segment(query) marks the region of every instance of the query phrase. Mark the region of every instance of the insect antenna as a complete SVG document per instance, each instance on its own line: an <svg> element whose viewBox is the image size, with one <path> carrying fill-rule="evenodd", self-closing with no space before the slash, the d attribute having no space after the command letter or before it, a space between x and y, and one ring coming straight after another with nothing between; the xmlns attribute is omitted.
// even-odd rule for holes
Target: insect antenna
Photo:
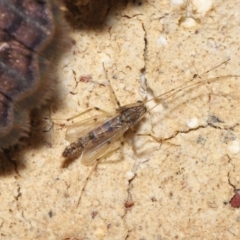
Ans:
<svg viewBox="0 0 240 240"><path fill-rule="evenodd" d="M185 83L175 88L169 90L153 98L146 101L145 100L145 104L149 102L158 100L162 103L166 102L165 101L173 96L178 93L186 89L190 89L189 90L193 87L204 84L222 80L229 78L239 78L240 76L240 75L229 75L212 78L204 80L200 80L196 82L191 82L197 77L201 79L201 75L202 76L206 74L224 64L230 60L231 59L229 59L225 61L211 69L200 75L194 75L194 77ZM159 105L157 103L156 105L149 109L148 110L147 112L149 112ZM162 100L161 97L164 97Z"/></svg>

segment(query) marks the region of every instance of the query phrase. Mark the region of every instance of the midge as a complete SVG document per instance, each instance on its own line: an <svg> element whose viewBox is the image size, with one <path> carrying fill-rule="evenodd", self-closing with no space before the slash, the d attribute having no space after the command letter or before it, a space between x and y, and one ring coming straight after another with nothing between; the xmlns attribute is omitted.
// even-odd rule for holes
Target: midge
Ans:
<svg viewBox="0 0 240 240"><path fill-rule="evenodd" d="M116 149L110 150L112 145L118 140L122 139L124 133L138 124L145 115L157 106L176 94L186 89L190 89L199 85L234 77L240 77L237 75L230 75L226 76L218 77L205 80L199 80L194 82L195 77L184 84L177 87L157 96L152 99L143 101L138 101L135 103L121 106L112 88L111 84L109 84L110 91L118 105L115 113L111 114L107 113L97 108L94 109L99 110L103 113L73 124L67 128L66 139L72 143L63 151L62 155L65 159L65 163L73 160L79 157L84 165L92 165L97 163L97 161ZM157 100L159 101L156 105L149 109L147 108L146 103ZM214 69L230 60L228 60L218 65ZM157 140L157 138L148 133L152 137ZM210 71L207 71L198 78ZM92 109L88 109L85 113ZM75 117L68 119L69 121Z"/></svg>
<svg viewBox="0 0 240 240"><path fill-rule="evenodd" d="M74 137L74 135L78 135L78 138L67 147L65 149L62 155L67 160L71 160L81 156L81 162L86 165L91 165L98 159L102 157L106 154L106 150L111 147L109 146L117 140L119 140L128 129L133 127L140 121L147 111L147 107L145 105L143 101L139 101L133 104L129 104L118 108L117 107L115 115L109 116L105 115L99 115L76 124L71 125L67 132L67 139ZM78 129L76 125L80 124L88 130L83 132ZM76 128L73 132L70 130ZM107 116L107 120L105 119Z"/></svg>

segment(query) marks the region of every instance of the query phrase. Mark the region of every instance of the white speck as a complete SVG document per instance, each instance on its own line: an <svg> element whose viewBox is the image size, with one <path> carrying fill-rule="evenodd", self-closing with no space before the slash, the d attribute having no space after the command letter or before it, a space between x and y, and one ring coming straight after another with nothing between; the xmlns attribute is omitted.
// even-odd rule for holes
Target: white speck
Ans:
<svg viewBox="0 0 240 240"><path fill-rule="evenodd" d="M126 173L126 177L128 181L134 178L135 174L131 171L129 171Z"/></svg>
<svg viewBox="0 0 240 240"><path fill-rule="evenodd" d="M186 28L186 29L195 27L197 24L196 20L190 17L183 19L180 24L181 27Z"/></svg>
<svg viewBox="0 0 240 240"><path fill-rule="evenodd" d="M240 150L240 145L239 140L235 140L231 142L228 144L228 150L233 154L238 154Z"/></svg>
<svg viewBox="0 0 240 240"><path fill-rule="evenodd" d="M112 61L109 55L104 53L100 53L102 54L99 54L99 58L101 63L104 63L105 68L106 66L110 66L112 65ZM104 70L102 65L103 64L99 65L99 71L100 73Z"/></svg>
<svg viewBox="0 0 240 240"><path fill-rule="evenodd" d="M210 47L212 48L216 48L216 43L214 39L212 38L208 38L207 42Z"/></svg>
<svg viewBox="0 0 240 240"><path fill-rule="evenodd" d="M69 65L70 61L68 58L65 58L63 61L63 67L65 67Z"/></svg>
<svg viewBox="0 0 240 240"><path fill-rule="evenodd" d="M199 126L199 122L197 118L192 118L187 121L187 126L191 129L197 128Z"/></svg>
<svg viewBox="0 0 240 240"><path fill-rule="evenodd" d="M190 76L191 72L190 69L185 69L184 71L185 75Z"/></svg>
<svg viewBox="0 0 240 240"><path fill-rule="evenodd" d="M173 5L181 5L186 1L182 0L170 0L170 4Z"/></svg>
<svg viewBox="0 0 240 240"><path fill-rule="evenodd" d="M192 2L194 10L196 10L196 12L202 15L204 15L212 8L213 2L212 0L192 0Z"/></svg>
<svg viewBox="0 0 240 240"><path fill-rule="evenodd" d="M160 35L158 39L157 40L157 45L164 45L162 46L167 45L167 40L165 36L164 35Z"/></svg>
<svg viewBox="0 0 240 240"><path fill-rule="evenodd" d="M144 83L145 85L145 79L146 81L145 76L145 72L143 72L140 76L141 83L143 84Z"/></svg>
<svg viewBox="0 0 240 240"><path fill-rule="evenodd" d="M0 44L0 50L3 50L11 47L10 46L8 43L4 42Z"/></svg>
<svg viewBox="0 0 240 240"><path fill-rule="evenodd" d="M140 76L141 86L143 91L146 92L147 90L147 85L145 76L145 72L143 72Z"/></svg>

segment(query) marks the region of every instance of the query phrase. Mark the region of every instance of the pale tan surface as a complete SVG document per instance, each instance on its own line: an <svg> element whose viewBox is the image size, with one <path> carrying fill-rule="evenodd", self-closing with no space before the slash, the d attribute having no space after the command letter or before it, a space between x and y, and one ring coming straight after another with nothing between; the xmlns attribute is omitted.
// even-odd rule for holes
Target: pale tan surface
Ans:
<svg viewBox="0 0 240 240"><path fill-rule="evenodd" d="M161 138L171 138L165 143L161 144L148 137L140 137L130 133L125 137L124 159L111 164L99 164L96 170L88 181L79 206L76 205L81 188L91 168L83 166L78 159L67 168L61 169L61 153L68 144L64 139L66 128L55 124L51 131L42 134L43 138L35 137L40 142L37 147L28 146L21 154L17 169L19 173L2 174L0 200L1 204L0 225L1 239L63 239L73 237L80 239L129 239L240 239L240 210L231 208L228 203L234 193L231 184L240 189L240 156L239 99L240 79L228 78L206 86L198 87L189 92L184 91L181 97L166 103L164 109L156 108L140 125L138 133L153 133ZM110 11L104 29L72 32L71 37L76 43L68 54L64 56L59 67L59 78L57 87L60 91L57 101L50 106L52 119L56 122L74 115L94 105L109 111L115 108L110 97L102 64L104 64L117 96L122 105L135 102L145 96L142 89L147 85L155 96L184 83L196 73L202 73L217 65L230 57L231 61L217 69L210 72L205 78L233 74L240 74L239 57L239 36L240 30L239 15L240 3L236 0L213 2L209 11L201 13L196 0L194 5L171 6L168 1L152 1L145 2L140 6L132 4ZM223 121L213 127L206 122L211 114ZM91 82L79 82L80 76L92 75ZM135 203L128 211L124 205L129 197ZM146 69L146 82L140 81L142 68ZM136 171L135 177L130 183L129 180L133 166ZM120 154L112 154L110 159L119 160ZM188 126L194 126L195 118L199 121L193 130ZM195 26L191 19L197 19ZM185 21L188 16L193 18Z"/></svg>

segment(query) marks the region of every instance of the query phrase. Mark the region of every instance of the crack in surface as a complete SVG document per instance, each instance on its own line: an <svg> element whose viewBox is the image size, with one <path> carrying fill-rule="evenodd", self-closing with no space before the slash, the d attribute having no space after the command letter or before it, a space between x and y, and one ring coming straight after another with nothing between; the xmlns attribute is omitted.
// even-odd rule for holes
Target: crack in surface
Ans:
<svg viewBox="0 0 240 240"><path fill-rule="evenodd" d="M127 194L127 198L124 204L125 210L123 215L122 216L123 221L125 226L126 226L126 218L128 211L131 211L131 208L134 207L134 201L132 197L131 191L133 188L133 182L136 176L136 173L138 168L141 163L142 162L135 162L135 164L133 166L132 171L133 175L131 179L128 180ZM143 89L145 90L149 89L148 88L147 80L145 74L146 74L147 56L148 47L147 32L145 28L144 23L142 23L142 28L144 32L144 45L143 52L142 56L144 61L144 65L141 71L143 78L142 84L141 84ZM126 240L130 237L130 234L132 230L126 227L127 231L127 233L125 239ZM133 153L137 155L134 146L133 148Z"/></svg>

